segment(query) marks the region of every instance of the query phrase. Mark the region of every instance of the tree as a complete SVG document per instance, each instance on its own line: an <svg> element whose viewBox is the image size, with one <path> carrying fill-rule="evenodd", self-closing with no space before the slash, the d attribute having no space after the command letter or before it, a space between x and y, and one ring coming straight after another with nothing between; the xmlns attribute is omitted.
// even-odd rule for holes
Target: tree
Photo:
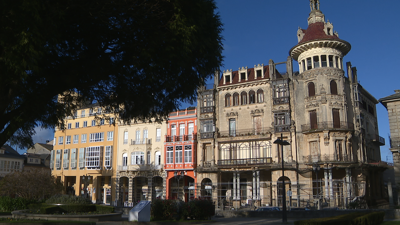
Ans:
<svg viewBox="0 0 400 225"><path fill-rule="evenodd" d="M39 200L47 198L56 194L60 194L63 188L62 183L55 178L57 177L51 176L50 170L38 169L33 168L29 170L24 170L20 172L16 172L6 175L0 182L0 194L8 196L16 196L21 197L25 199L32 200Z"/></svg>
<svg viewBox="0 0 400 225"><path fill-rule="evenodd" d="M195 101L196 89L220 67L222 60L222 25L213 0L87 0L83 1L71 0L58 1L48 0L16 0L14 1L1 1L0 8L0 146L9 141L22 147L32 145L32 136L37 125L46 128L57 126L64 129L63 118L72 115L75 109L85 104L94 102L116 114L125 122L134 119L147 120L152 117L161 120L169 112L177 109L182 101Z"/></svg>

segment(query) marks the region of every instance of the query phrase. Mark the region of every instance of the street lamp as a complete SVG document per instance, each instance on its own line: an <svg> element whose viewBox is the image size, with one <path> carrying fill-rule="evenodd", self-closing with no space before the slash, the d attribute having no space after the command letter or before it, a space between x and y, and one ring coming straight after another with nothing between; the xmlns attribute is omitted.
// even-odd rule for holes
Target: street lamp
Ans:
<svg viewBox="0 0 400 225"><path fill-rule="evenodd" d="M281 138L274 141L274 144L280 145L281 147L281 155L282 169L282 173L283 193L283 199L282 218L282 222L286 223L287 221L286 203L286 192L285 188L284 171L284 163L283 146L286 145L290 145L290 143L286 141L283 141L283 136L281 132Z"/></svg>
<svg viewBox="0 0 400 225"><path fill-rule="evenodd" d="M318 173L320 169L320 166L317 164L313 164L313 169L316 175L316 180L317 184L316 182L317 196L317 200L318 200L317 202L318 206L317 204L317 209L320 210L321 204L320 205L319 190L320 192L319 187Z"/></svg>
<svg viewBox="0 0 400 225"><path fill-rule="evenodd" d="M177 180L178 186L178 191L177 196L178 200L180 200L179 195L180 188L179 184L180 178L181 180L184 176L184 172L182 171L176 171L174 172L174 176Z"/></svg>

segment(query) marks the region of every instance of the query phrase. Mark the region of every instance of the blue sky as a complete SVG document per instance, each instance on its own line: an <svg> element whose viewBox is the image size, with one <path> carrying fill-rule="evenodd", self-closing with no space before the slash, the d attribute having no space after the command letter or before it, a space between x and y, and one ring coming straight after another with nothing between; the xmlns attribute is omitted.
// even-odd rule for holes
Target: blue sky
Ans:
<svg viewBox="0 0 400 225"><path fill-rule="evenodd" d="M400 8L400 0L387 0L383 1L373 0L321 0L320 9L325 15L325 19L332 23L340 38L352 44L352 49L344 58L344 63L349 61L357 68L359 83L377 99L393 94L395 89L400 89L399 80L396 76L399 70L396 66L400 65L400 61L396 54L400 49L400 20L397 12ZM279 62L285 61L291 48L298 43L296 35L298 27L307 29L307 19L310 11L309 0L281 0L277 1L269 0L216 0L217 7L224 27L223 36L224 54L224 64L220 70L232 69L236 70L240 67L248 66L250 68L257 64L268 64L269 59ZM377 109L380 136L384 137L388 143L389 127L387 110L379 103ZM42 130L38 127L34 142L43 142L54 137L51 130ZM381 147L382 160L392 162L392 157L388 145ZM294 63L294 70L298 71L297 63Z"/></svg>
<svg viewBox="0 0 400 225"><path fill-rule="evenodd" d="M393 94L395 89L400 89L400 83L398 79L400 60L396 54L400 51L400 29L398 11L400 7L400 0L387 0L383 1L371 0L320 0L320 9L325 15L325 19L332 23L340 38L350 43L352 47L351 51L344 57L344 63L349 61L357 68L359 81L363 87L377 99ZM224 64L220 70L235 69L247 66L251 68L258 64L268 64L269 59L279 62L285 61L291 48L298 43L296 35L298 27L307 29L307 21L310 11L309 0L281 0L277 1L269 0L216 0L219 14L224 25L223 37L224 51ZM377 107L378 123L380 136L385 138L387 145L381 147L382 160L392 162L392 156L388 144L389 127L387 110L379 103ZM294 62L294 70L298 72L298 65Z"/></svg>

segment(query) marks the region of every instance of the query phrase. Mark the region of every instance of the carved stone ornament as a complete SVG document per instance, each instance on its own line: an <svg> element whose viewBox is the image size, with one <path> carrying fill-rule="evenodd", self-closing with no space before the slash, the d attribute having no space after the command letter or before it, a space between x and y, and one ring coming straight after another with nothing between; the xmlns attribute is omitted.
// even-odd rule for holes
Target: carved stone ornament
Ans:
<svg viewBox="0 0 400 225"><path fill-rule="evenodd" d="M238 112L230 112L226 114L226 117L238 117Z"/></svg>
<svg viewBox="0 0 400 225"><path fill-rule="evenodd" d="M306 107L307 108L315 108L319 107L319 104L317 103L309 103L311 104L307 104Z"/></svg>
<svg viewBox="0 0 400 225"><path fill-rule="evenodd" d="M327 133L324 133L324 142L325 146L328 146L329 144L329 138L330 140L329 132L325 132Z"/></svg>
<svg viewBox="0 0 400 225"><path fill-rule="evenodd" d="M264 112L264 110L262 109L254 109L256 110L251 110L251 115L263 114Z"/></svg>

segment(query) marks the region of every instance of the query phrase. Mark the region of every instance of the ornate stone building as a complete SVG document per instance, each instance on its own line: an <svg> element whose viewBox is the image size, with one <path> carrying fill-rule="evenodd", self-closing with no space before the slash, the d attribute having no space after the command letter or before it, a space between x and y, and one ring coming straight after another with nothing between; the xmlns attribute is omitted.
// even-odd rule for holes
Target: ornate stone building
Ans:
<svg viewBox="0 0 400 225"><path fill-rule="evenodd" d="M288 51L290 55L284 63L274 63L271 59L267 65L259 64L253 68L241 67L237 71L227 70L216 74L213 88L200 88L198 92L199 148L198 154L199 164L197 170L198 186L207 181L212 186L212 198L218 203L218 207L228 206L237 208L248 205L269 205L282 206L282 195L286 194L287 205L293 207L313 206L318 207L344 207L356 196L371 203L382 198L381 172L386 168L380 161L380 145L384 145L384 139L379 137L375 105L379 102L357 82L357 70L348 63L343 67L343 58L351 49L350 43L340 39L331 22L325 22L325 16L320 10L319 0L310 0L311 11L308 18L308 28L297 30L298 44ZM293 73L292 59L298 62L299 72ZM278 64L286 64L286 72L280 72L276 69ZM282 139L290 145L283 146L275 144L277 139ZM282 159L284 163L285 173L282 177ZM287 192L282 194L284 180Z"/></svg>

